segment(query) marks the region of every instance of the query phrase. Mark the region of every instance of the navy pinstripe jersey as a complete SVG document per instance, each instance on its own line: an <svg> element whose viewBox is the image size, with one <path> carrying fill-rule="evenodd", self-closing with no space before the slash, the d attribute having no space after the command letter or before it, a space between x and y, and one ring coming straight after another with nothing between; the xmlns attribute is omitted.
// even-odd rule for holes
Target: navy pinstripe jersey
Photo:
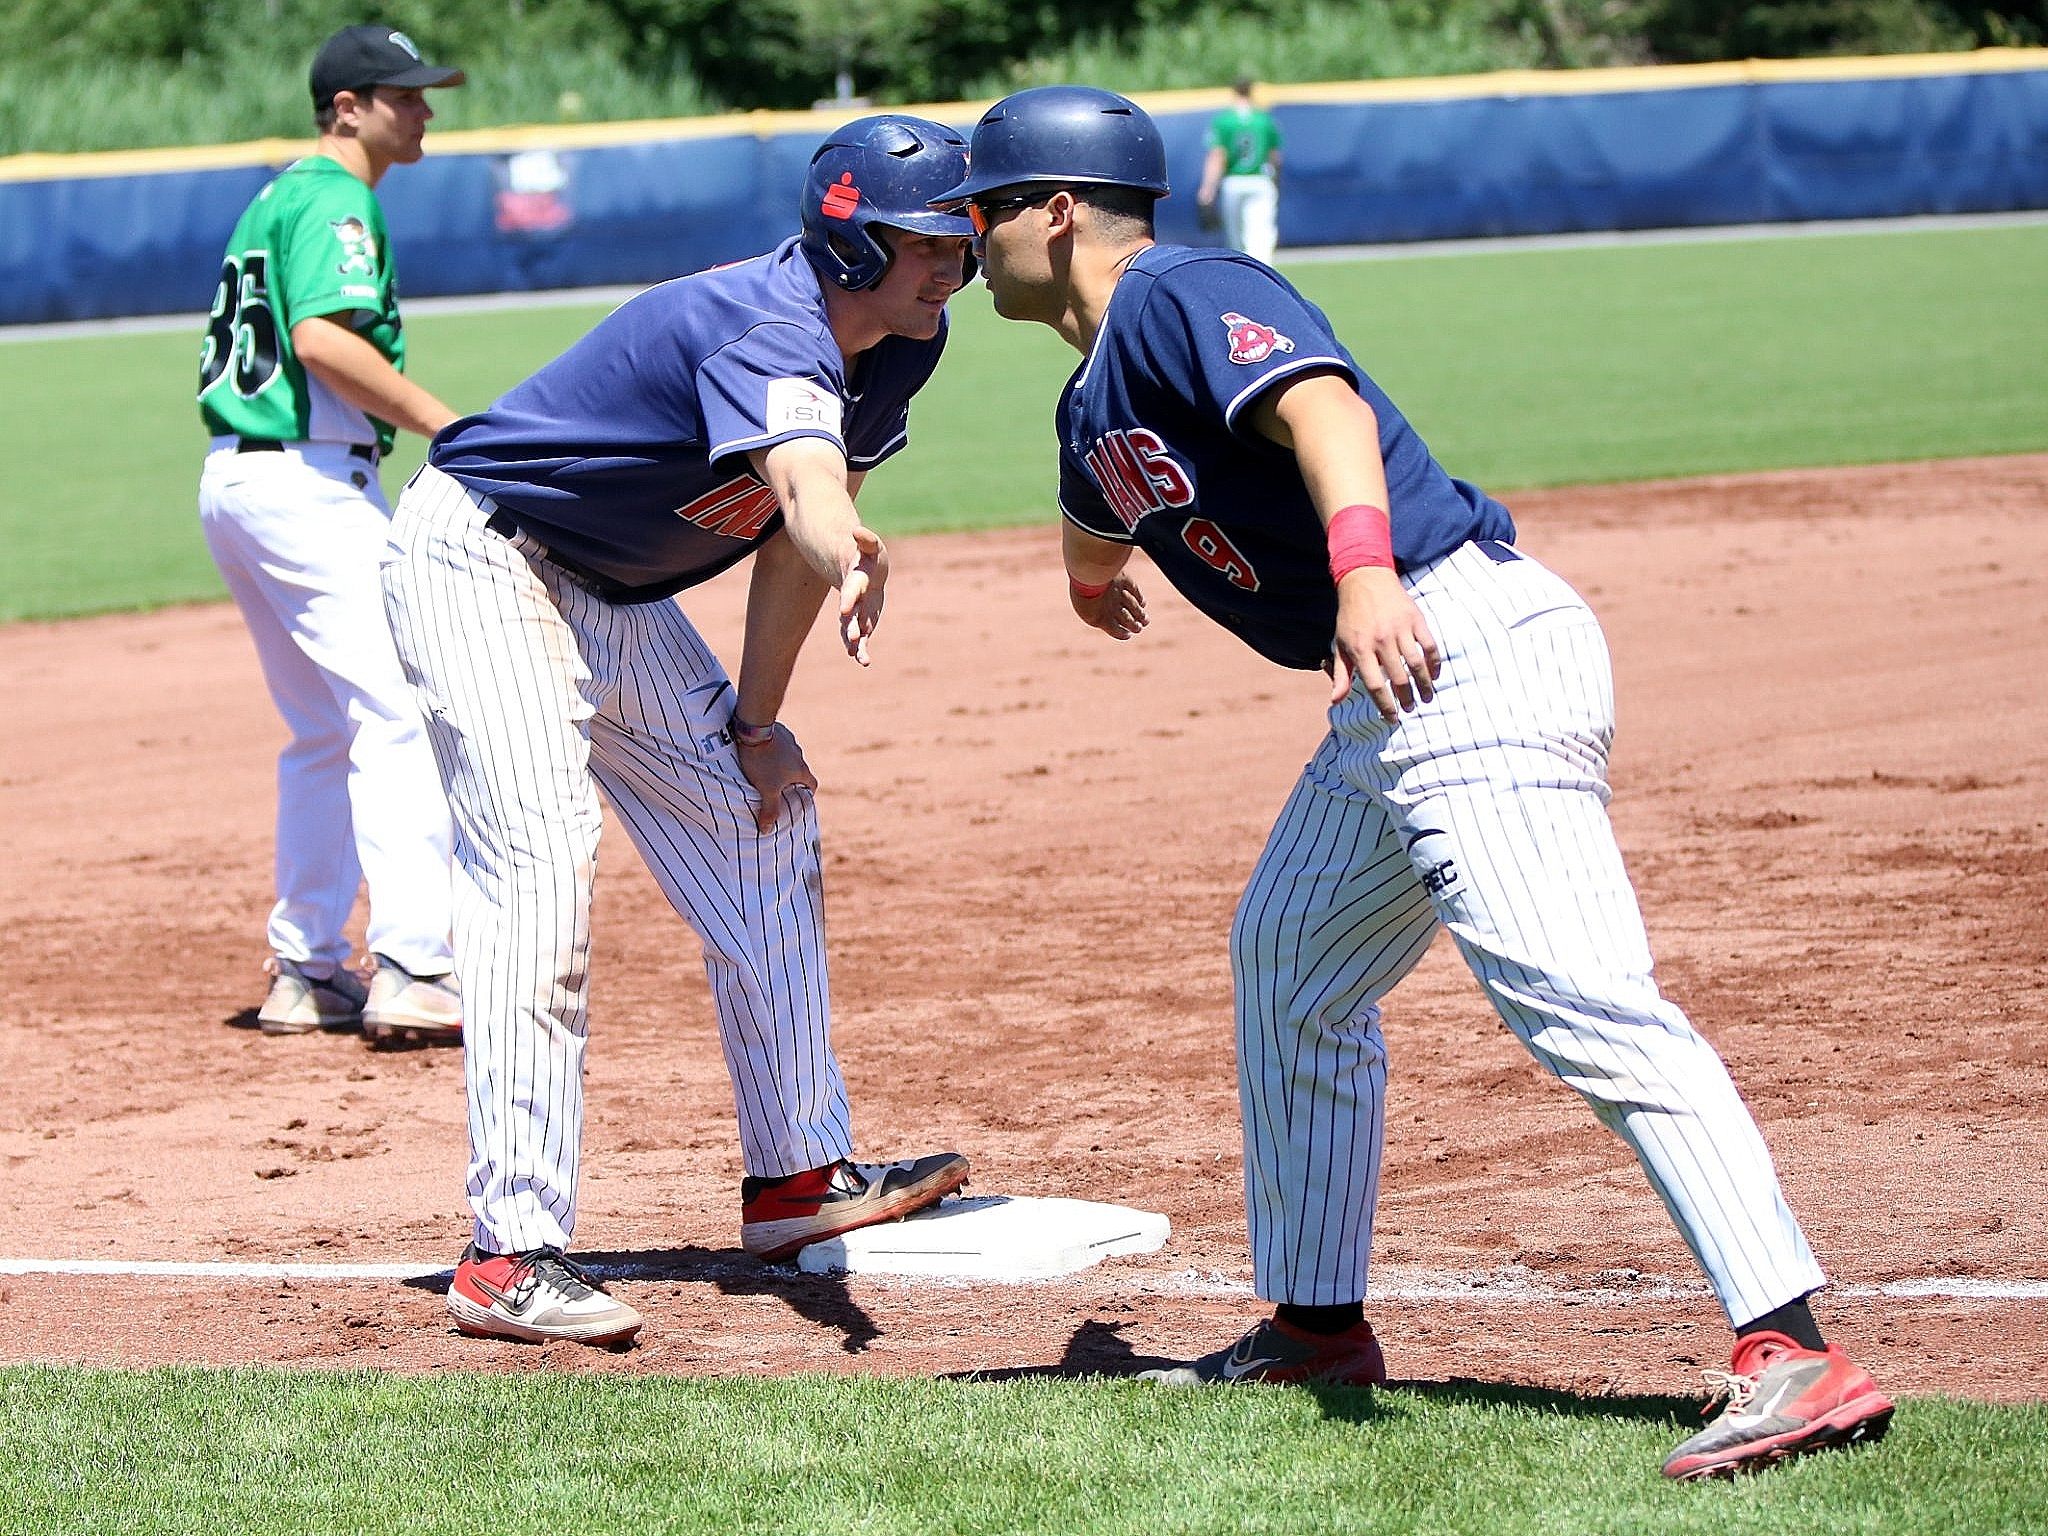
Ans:
<svg viewBox="0 0 2048 1536"><path fill-rule="evenodd" d="M670 281L633 297L560 356L483 411L448 425L433 441L429 461L474 491L492 497L524 530L571 564L618 583L629 602L668 595L727 569L779 529L782 517L773 494L749 469L747 453L796 437L817 436L840 446L852 471L869 470L906 444L909 401L937 367L947 331L926 342L891 335L859 355L849 371L831 334L816 273L792 238L767 255Z"/></svg>
<svg viewBox="0 0 2048 1536"><path fill-rule="evenodd" d="M1334 639L1337 594L1329 574L1327 538L1292 453L1255 433L1247 407L1278 381L1316 369L1347 376L1376 414L1388 482L1396 565L1404 571L1438 559L1468 540L1513 540L1514 526L1505 506L1443 470L1401 412L1336 339L1325 316L1270 267L1233 252L1154 245L1139 252L1118 283L1093 348L1062 393L1058 408L1061 513L1090 535L1143 548L1183 596L1271 660L1300 669L1322 666Z"/></svg>

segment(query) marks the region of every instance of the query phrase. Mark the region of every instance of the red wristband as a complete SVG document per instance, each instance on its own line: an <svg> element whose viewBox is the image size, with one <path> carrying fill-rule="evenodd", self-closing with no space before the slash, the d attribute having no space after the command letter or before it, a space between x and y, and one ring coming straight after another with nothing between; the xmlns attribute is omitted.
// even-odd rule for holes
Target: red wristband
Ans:
<svg viewBox="0 0 2048 1536"><path fill-rule="evenodd" d="M731 718L731 730L736 744L744 746L764 745L773 739L775 732L774 722L764 725L754 725L744 721L735 713Z"/></svg>
<svg viewBox="0 0 2048 1536"><path fill-rule="evenodd" d="M1074 595L1085 600L1092 600L1101 596L1109 590L1113 582L1105 582L1098 584L1084 583L1069 575L1070 588Z"/></svg>
<svg viewBox="0 0 2048 1536"><path fill-rule="evenodd" d="M1331 518L1327 532L1332 579L1340 583L1345 576L1366 566L1395 570L1389 514L1383 509L1367 504L1354 504L1341 509Z"/></svg>

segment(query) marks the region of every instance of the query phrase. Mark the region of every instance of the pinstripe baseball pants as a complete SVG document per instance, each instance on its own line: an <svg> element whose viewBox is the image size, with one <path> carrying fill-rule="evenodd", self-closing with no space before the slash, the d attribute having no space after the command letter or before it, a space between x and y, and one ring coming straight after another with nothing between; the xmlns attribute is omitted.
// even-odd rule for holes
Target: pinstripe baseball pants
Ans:
<svg viewBox="0 0 2048 1536"><path fill-rule="evenodd" d="M1435 700L1387 726L1361 686L1331 710L1332 729L1296 784L1245 890L1231 931L1249 1221L1260 1297L1310 1306L1363 1298L1382 1147L1386 1069L1378 1003L1424 954L1439 924L1448 929L1498 1015L1538 1062L1577 1092L1628 1145L1736 1325L1819 1286L1825 1279L1784 1199L1765 1143L1715 1051L1656 987L1647 936L1606 815L1613 704L1610 662L1597 619L1563 580L1506 545L1469 543L1406 579L1444 654Z"/></svg>
<svg viewBox="0 0 2048 1536"><path fill-rule="evenodd" d="M831 1045L815 800L794 787L773 830L761 835L728 730L735 699L724 669L674 601L618 606L587 591L522 535L509 540L484 527L496 505L427 466L400 497L383 581L400 657L421 699L455 821L455 952L464 987L470 1158L467 1187L479 1244L498 1253L568 1245L575 1225L587 1025L589 922L604 791L669 900L699 933L737 1109L745 1170L764 1177L795 1173L851 1154L846 1090Z"/></svg>

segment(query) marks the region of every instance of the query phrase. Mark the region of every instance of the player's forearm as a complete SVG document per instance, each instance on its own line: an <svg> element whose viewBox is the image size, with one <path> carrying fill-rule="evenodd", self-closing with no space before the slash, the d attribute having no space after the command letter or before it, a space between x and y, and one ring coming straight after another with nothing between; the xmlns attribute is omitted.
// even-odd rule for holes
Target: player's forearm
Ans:
<svg viewBox="0 0 2048 1536"><path fill-rule="evenodd" d="M1130 557L1131 547L1093 537L1070 522L1062 522L1063 559L1070 582L1084 588L1098 587L1111 581L1123 570Z"/></svg>
<svg viewBox="0 0 2048 1536"><path fill-rule="evenodd" d="M392 366L366 339L325 316L299 322L292 330L293 347L306 370L349 404L400 429L430 437L456 418L456 413Z"/></svg>
<svg viewBox="0 0 2048 1536"><path fill-rule="evenodd" d="M796 662L829 587L794 546L785 531L768 540L755 554L746 618L736 708L739 719L756 726L773 723L779 715Z"/></svg>
<svg viewBox="0 0 2048 1536"><path fill-rule="evenodd" d="M1207 201L1216 194L1226 165L1226 156L1221 148L1212 146L1206 153L1201 183L1198 193L1198 200Z"/></svg>
<svg viewBox="0 0 2048 1536"><path fill-rule="evenodd" d="M860 558L852 534L859 521L844 460L832 445L814 437L781 442L757 457L757 470L776 495L784 513L784 533L810 570L836 588Z"/></svg>

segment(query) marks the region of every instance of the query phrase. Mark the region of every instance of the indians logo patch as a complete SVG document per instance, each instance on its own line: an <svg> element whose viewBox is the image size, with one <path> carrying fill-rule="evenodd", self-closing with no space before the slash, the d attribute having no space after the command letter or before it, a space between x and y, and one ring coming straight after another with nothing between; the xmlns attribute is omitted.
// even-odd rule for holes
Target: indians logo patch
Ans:
<svg viewBox="0 0 2048 1536"><path fill-rule="evenodd" d="M1232 363L1249 365L1263 362L1275 352L1290 353L1295 349L1293 341L1269 326L1261 324L1235 312L1224 312L1220 318L1227 328L1229 348L1229 359Z"/></svg>

